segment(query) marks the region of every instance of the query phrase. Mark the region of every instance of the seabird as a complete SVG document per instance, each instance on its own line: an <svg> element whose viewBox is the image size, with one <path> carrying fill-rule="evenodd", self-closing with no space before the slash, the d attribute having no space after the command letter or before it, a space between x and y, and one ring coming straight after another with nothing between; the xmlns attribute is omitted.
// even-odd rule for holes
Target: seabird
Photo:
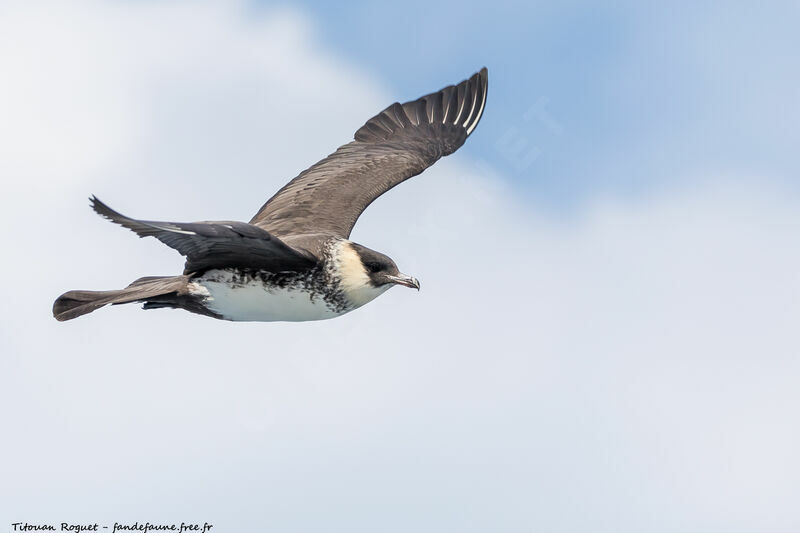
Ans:
<svg viewBox="0 0 800 533"><path fill-rule="evenodd" d="M401 273L392 258L349 240L350 233L361 213L379 196L457 150L476 127L486 104L488 73L485 67L466 80L410 102L392 104L364 124L349 142L290 181L262 206L250 222L210 221L190 223L164 222L132 219L115 211L93 196L90 203L95 212L143 237L152 236L187 258L183 275L140 278L119 291L69 291L57 298L52 309L58 321L70 320L109 304L141 302L144 309L175 308L229 321L305 321L332 318L361 307L395 285L420 289L418 279Z"/></svg>

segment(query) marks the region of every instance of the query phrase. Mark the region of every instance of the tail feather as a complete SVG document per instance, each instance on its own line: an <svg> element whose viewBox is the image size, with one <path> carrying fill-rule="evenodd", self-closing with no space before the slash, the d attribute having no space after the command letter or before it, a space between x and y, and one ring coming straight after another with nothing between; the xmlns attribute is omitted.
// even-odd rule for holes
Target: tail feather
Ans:
<svg viewBox="0 0 800 533"><path fill-rule="evenodd" d="M138 279L123 289L107 291L92 291L76 290L67 292L57 298L53 306L53 315L59 322L73 319L110 304L120 304L141 301L169 294L186 294L187 276L166 276L164 277L146 277Z"/></svg>

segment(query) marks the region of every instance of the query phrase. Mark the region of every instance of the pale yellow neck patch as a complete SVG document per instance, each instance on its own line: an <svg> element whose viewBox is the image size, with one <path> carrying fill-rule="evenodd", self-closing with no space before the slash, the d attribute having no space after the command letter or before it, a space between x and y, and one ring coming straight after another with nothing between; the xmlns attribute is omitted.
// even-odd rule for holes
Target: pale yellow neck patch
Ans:
<svg viewBox="0 0 800 533"><path fill-rule="evenodd" d="M341 289L352 305L359 307L369 302L386 291L391 285L377 287L373 286L359 255L353 247L351 242L342 240L335 245L333 251L334 274L338 277Z"/></svg>

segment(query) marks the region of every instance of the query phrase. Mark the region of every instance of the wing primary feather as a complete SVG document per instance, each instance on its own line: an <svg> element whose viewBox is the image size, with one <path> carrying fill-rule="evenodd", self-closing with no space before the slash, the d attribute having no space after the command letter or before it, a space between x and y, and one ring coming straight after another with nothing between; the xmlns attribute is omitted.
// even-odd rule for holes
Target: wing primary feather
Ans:
<svg viewBox="0 0 800 533"><path fill-rule="evenodd" d="M416 125L418 126L430 123L427 113L427 102L424 98L417 101L416 110Z"/></svg>
<svg viewBox="0 0 800 533"><path fill-rule="evenodd" d="M188 235L196 235L195 231L182 230L173 226L165 225L161 225L154 223L147 223L154 228L174 233L178 233Z"/></svg>
<svg viewBox="0 0 800 533"><path fill-rule="evenodd" d="M445 112L442 121L443 125L447 123L448 113L453 114L458 104L458 88L450 86L449 91L447 91L443 94L443 98L447 98L445 105Z"/></svg>
<svg viewBox="0 0 800 533"><path fill-rule="evenodd" d="M479 89L477 83L472 83L472 91L466 96L469 101L469 110L467 116L464 120L462 127L467 129L477 108L476 105L478 93Z"/></svg>
<svg viewBox="0 0 800 533"><path fill-rule="evenodd" d="M444 97L443 99L444 92L442 91L433 95L426 99L429 111L428 115L430 123L441 123L444 114L443 105Z"/></svg>
<svg viewBox="0 0 800 533"><path fill-rule="evenodd" d="M467 133L469 136L477 126L482 116L485 106L488 91L485 83L479 84L481 93L480 106L473 121L467 129ZM485 77L485 72L483 71L480 73Z"/></svg>
<svg viewBox="0 0 800 533"><path fill-rule="evenodd" d="M437 102L441 107L441 93L437 93L426 98L425 99L425 108L427 120L430 123L436 122L436 112Z"/></svg>
<svg viewBox="0 0 800 533"><path fill-rule="evenodd" d="M457 113L452 123L458 125L460 121L465 105L469 91L469 80L467 82L458 86L458 100L459 108Z"/></svg>
<svg viewBox="0 0 800 533"><path fill-rule="evenodd" d="M391 111L399 125L404 128L410 127L412 126L411 122L407 116L404 109L402 105L398 103L396 103L391 107Z"/></svg>

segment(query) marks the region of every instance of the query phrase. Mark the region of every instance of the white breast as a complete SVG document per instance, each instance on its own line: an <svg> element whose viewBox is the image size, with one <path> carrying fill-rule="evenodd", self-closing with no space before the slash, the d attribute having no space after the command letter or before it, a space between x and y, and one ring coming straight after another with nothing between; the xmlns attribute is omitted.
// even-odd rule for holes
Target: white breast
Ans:
<svg viewBox="0 0 800 533"><path fill-rule="evenodd" d="M318 294L313 293L300 286L293 288L268 287L260 279L248 280L242 284L241 279L233 280L233 274L225 271L211 271L207 274L190 284L190 290L194 295L202 297L204 305L212 311L231 321L302 321L321 320L335 317L347 312L353 308L337 309L329 304Z"/></svg>

